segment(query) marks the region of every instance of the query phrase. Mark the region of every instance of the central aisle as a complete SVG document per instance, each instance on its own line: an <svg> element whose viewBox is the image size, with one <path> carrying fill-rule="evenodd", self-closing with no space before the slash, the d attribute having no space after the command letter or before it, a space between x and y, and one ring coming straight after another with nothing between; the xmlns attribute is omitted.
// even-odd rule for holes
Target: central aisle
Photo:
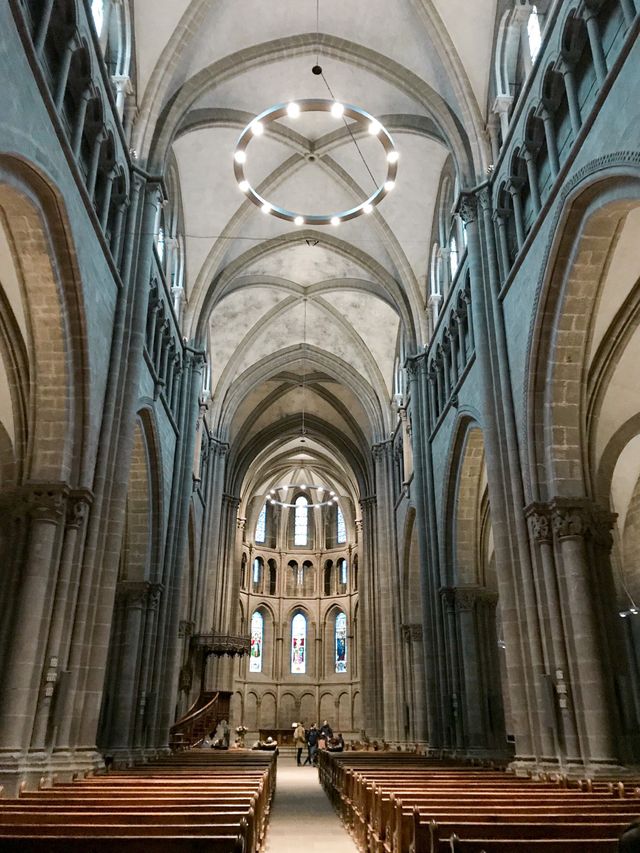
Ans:
<svg viewBox="0 0 640 853"><path fill-rule="evenodd" d="M357 849L337 816L319 783L317 768L308 766L296 767L294 756L282 755L278 759L276 790L267 831L266 844L267 853L354 853Z"/></svg>

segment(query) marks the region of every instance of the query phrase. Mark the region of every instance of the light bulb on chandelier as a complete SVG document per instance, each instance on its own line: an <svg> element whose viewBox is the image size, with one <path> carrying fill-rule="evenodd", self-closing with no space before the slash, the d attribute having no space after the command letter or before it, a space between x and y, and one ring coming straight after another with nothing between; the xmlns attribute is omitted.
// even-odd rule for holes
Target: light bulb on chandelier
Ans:
<svg viewBox="0 0 640 853"><path fill-rule="evenodd" d="M307 505L310 508L318 508L339 505L340 497L326 486L314 484L297 485L295 484L286 484L275 487L269 490L265 499L272 505L276 505L289 508L295 508L296 504L286 500L287 493L292 492L298 496L301 491L309 494ZM311 493L317 492L318 500L310 500ZM329 494L329 499L324 499L323 495L328 492ZM285 494L281 497L281 493Z"/></svg>
<svg viewBox="0 0 640 853"><path fill-rule="evenodd" d="M237 141L233 156L235 177L239 188L253 204L261 208L264 213L300 226L304 224L313 226L326 225L336 226L344 222L370 213L394 188L398 165L399 155L391 136L382 123L360 107L326 99L313 98L286 103L280 103L267 109L257 116L245 127ZM262 197L251 185L245 174L244 167L247 161L247 148L253 138L263 134L268 126L282 117L297 118L304 112L324 112L343 122L362 158L362 154L352 128L376 137L384 149L387 171L384 181L379 185L371 175L375 188L372 194L362 202L350 208L325 214L310 214L290 210L275 204Z"/></svg>

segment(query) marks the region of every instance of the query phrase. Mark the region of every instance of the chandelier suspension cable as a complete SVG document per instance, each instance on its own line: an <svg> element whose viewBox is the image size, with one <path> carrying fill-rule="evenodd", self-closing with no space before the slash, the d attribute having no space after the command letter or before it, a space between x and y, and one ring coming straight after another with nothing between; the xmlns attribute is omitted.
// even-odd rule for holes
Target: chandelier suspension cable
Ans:
<svg viewBox="0 0 640 853"><path fill-rule="evenodd" d="M303 296L303 344L302 351L303 363L302 386L301 420L301 441L305 441L306 432L305 423L305 402L306 380L306 339L307 317L307 297Z"/></svg>
<svg viewBox="0 0 640 853"><path fill-rule="evenodd" d="M336 101L334 94L327 80L323 70L319 63L319 14L320 0L316 0L316 42L317 46L316 59L316 65L313 70L313 73L317 74L319 73L329 93L332 100ZM374 187L378 185L376 180L347 121L343 114L342 120L363 163L372 180Z"/></svg>

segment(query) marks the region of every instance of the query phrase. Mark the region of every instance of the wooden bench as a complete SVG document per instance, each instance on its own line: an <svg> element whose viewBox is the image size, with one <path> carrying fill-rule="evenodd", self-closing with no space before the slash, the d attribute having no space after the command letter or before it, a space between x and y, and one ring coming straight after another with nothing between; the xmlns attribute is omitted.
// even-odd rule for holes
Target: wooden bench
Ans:
<svg viewBox="0 0 640 853"><path fill-rule="evenodd" d="M179 850L218 853L258 853L262 848L269 809L275 783L275 756L235 755L232 760L214 755L194 759L186 752L176 759L136 770L120 771L55 785L33 792L24 792L17 800L0 800L0 851L59 851L109 853L175 853Z"/></svg>
<svg viewBox="0 0 640 853"><path fill-rule="evenodd" d="M512 777L501 771L464 768L454 763L435 764L432 760L407 755L345 754L337 756L323 754L319 757L321 782L360 849L374 853L440 853L455 850L461 853L518 850L538 850L548 853L562 849L570 851L615 851L620 832L638 815L633 787L633 797L624 797L624 789L614 784L589 786L592 794L571 786L564 776L538 781Z"/></svg>

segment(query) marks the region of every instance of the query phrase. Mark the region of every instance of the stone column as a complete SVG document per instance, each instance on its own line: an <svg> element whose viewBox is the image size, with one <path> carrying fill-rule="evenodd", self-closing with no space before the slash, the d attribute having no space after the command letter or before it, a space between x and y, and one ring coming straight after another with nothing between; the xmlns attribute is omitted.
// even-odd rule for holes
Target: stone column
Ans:
<svg viewBox="0 0 640 853"><path fill-rule="evenodd" d="M584 760L594 767L616 765L620 747L616 722L615 703L609 678L606 673L606 644L596 617L594 567L589 563L586 541L593 523L593 514L588 502L557 499L552 504L552 520L554 535L558 544L559 574L564 600L563 608L571 642L571 665L575 673L574 688L578 699L576 713Z"/></svg>
<svg viewBox="0 0 640 853"><path fill-rule="evenodd" d="M560 171L559 159L556 136L555 124L552 111L550 105L543 105L540 114L543 121L551 174L554 181Z"/></svg>
<svg viewBox="0 0 640 853"><path fill-rule="evenodd" d="M529 144L525 144L523 155L525 160L531 195L534 212L536 217L540 213L541 205L540 193L538 183L538 174L536 160L537 151Z"/></svg>
<svg viewBox="0 0 640 853"><path fill-rule="evenodd" d="M566 58L562 64L562 70L567 96L570 118L574 139L577 138L581 128L582 121L580 111L577 86L575 76L575 70L573 65Z"/></svg>
<svg viewBox="0 0 640 853"><path fill-rule="evenodd" d="M29 485L22 494L23 508L29 519L27 540L17 597L13 606L13 623L16 627L9 638L5 669L2 681L2 702L0 706L0 768L3 763L2 753L13 750L23 750L29 745L39 696L47 688L43 680L46 646L51 616L50 594L57 581L67 498L70 490L64 483Z"/></svg>
<svg viewBox="0 0 640 853"><path fill-rule="evenodd" d="M51 715L54 704L59 706L61 699L60 694L66 683L65 676L59 681L61 674L65 672L71 630L77 598L81 552L79 545L82 546L85 519L91 500L91 493L84 491L76 491L69 494L66 507L66 523L57 582L51 608L52 612L45 661L47 683L39 704L30 749L44 749L47 742L53 739L53 732L48 730L52 722Z"/></svg>
<svg viewBox="0 0 640 853"><path fill-rule="evenodd" d="M538 551L542 574L536 573L540 586L540 600L543 611L540 615L549 647L548 654L550 659L548 676L553 679L556 690L556 709L561 727L557 735L557 743L561 759L566 758L568 766L580 764L581 749L575 719L575 708L570 706L571 698L571 681L564 635L563 616L555 563L550 506L542 504L531 504L526 511L529 521L534 546ZM562 692L558 693L558 687Z"/></svg>
<svg viewBox="0 0 640 853"><path fill-rule="evenodd" d="M381 655L377 650L381 648L379 604L378 587L379 583L377 557L375 542L376 510L376 497L365 497L360 501L362 514L362 542L359 565L359 583L361 604L359 622L361 633L359 646L362 651L362 663L361 672L363 719L366 732L372 738L381 735L383 722L382 696L384 689Z"/></svg>
<svg viewBox="0 0 640 853"><path fill-rule="evenodd" d="M586 23L588 35L598 85L601 89L607 75L607 71L606 60L602 43L596 8L589 8L588 2L583 13Z"/></svg>
<svg viewBox="0 0 640 853"><path fill-rule="evenodd" d="M150 586L146 581L119 581L117 589L118 606L121 612L119 637L114 632L113 641L117 656L118 664L112 684L113 693L110 697L110 719L105 746L117 754L122 754L127 760L133 747L138 694L140 683L140 670L144 624Z"/></svg>
<svg viewBox="0 0 640 853"><path fill-rule="evenodd" d="M378 598L381 634L376 649L382 660L384 727L384 738L389 741L402 739L402 714L400 710L401 697L403 692L401 667L395 652L400 642L400 576L398 563L393 492L393 441L389 440L375 445L372 449L375 462L377 509L375 530L379 571L376 591Z"/></svg>

